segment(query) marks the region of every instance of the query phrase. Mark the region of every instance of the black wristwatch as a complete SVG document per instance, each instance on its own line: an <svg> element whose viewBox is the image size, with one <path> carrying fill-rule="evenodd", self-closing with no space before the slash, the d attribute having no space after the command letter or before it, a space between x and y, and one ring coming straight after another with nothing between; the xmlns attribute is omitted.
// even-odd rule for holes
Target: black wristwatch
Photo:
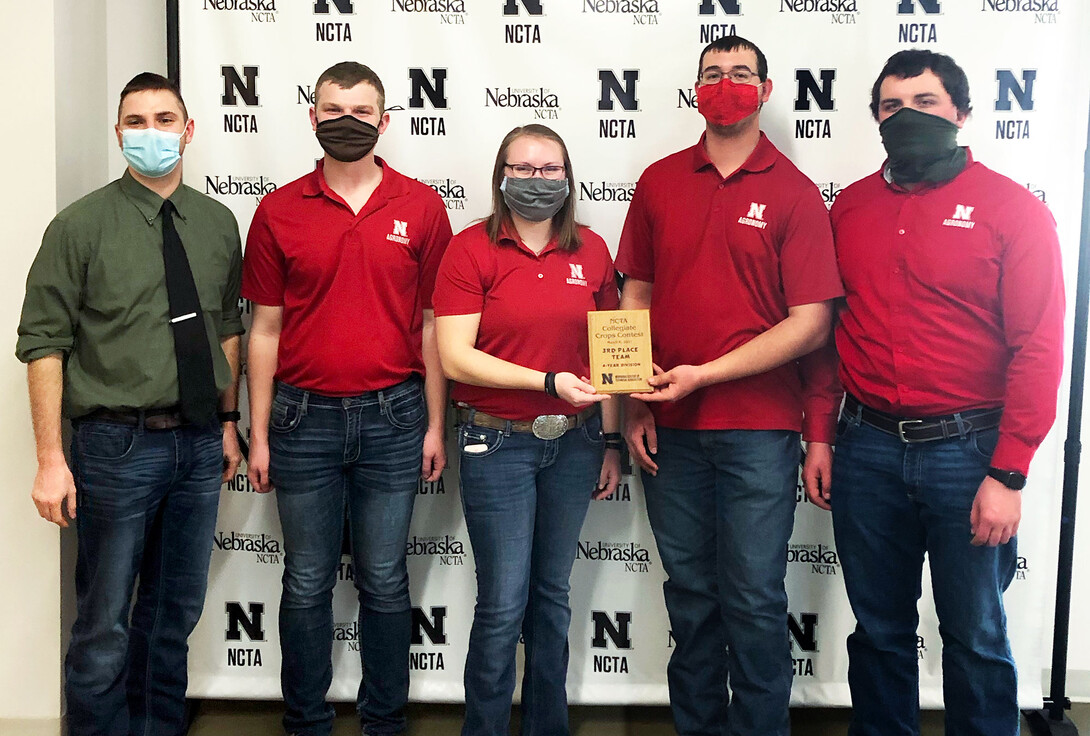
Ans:
<svg viewBox="0 0 1090 736"><path fill-rule="evenodd" d="M237 410L232 411L221 411L217 413L218 418L221 423L232 422L238 422L241 418L241 413Z"/></svg>
<svg viewBox="0 0 1090 736"><path fill-rule="evenodd" d="M990 467L987 474L990 477L998 481L1011 490L1019 491L1023 489L1026 483L1027 479L1025 475L1016 471L1001 470L994 467Z"/></svg>

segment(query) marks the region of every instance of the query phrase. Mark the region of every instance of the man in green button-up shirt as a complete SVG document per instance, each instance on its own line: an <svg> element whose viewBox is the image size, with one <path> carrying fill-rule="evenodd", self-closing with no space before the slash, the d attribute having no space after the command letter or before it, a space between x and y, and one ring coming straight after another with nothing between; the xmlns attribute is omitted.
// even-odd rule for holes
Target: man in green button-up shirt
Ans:
<svg viewBox="0 0 1090 736"><path fill-rule="evenodd" d="M195 129L176 87L160 75L145 73L134 78L122 92L116 132L129 166L124 176L67 207L50 223L28 277L16 353L26 363L39 467L32 494L41 517L65 527L74 518L79 538L76 576L77 616L65 665L69 734L181 733L185 730L186 642L202 610L221 482L234 474L240 457L236 434L240 315L241 248L236 222L228 208L182 184L180 158ZM187 257L200 308L180 318L203 317L222 419L198 425L186 421L179 406L179 373L164 264L164 217L171 218ZM64 457L61 439L62 414L74 422L70 466ZM129 605L136 576L140 581L130 619ZM163 206L167 198L173 206L172 217Z"/></svg>

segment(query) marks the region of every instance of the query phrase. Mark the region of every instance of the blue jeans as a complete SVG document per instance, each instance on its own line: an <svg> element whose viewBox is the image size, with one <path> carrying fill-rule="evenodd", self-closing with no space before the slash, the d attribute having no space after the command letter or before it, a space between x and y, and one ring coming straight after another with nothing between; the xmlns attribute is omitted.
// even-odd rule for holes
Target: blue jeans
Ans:
<svg viewBox="0 0 1090 736"><path fill-rule="evenodd" d="M77 492L77 551L76 576L77 614L65 663L68 733L74 736L172 736L186 732L187 640L203 609L221 485L222 463L222 432L218 424L156 431L104 421L76 421L71 457ZM137 576L139 581L131 614L130 605Z"/></svg>
<svg viewBox="0 0 1090 736"><path fill-rule="evenodd" d="M919 732L917 629L922 567L925 552L929 558L942 650L946 736L1010 736L1019 732L1015 668L1008 642L1002 595L1014 577L1017 562L1016 541L995 547L971 546L970 513L976 492L985 475L999 434L996 429L977 431L962 437L910 445L863 423L855 416L842 416L839 426L832 481L834 533L848 596L858 623L848 639L849 681L853 704L851 736L916 736Z"/></svg>
<svg viewBox="0 0 1090 736"><path fill-rule="evenodd" d="M739 736L786 736L789 731L789 705L793 666L788 636L786 591L787 547L792 530L801 447L797 432L772 430L681 430L659 427L658 431L657 476L642 473L649 518L667 578L663 588L675 645L667 671L674 725L681 736L708 734ZM728 683L734 699L728 701Z"/></svg>
<svg viewBox="0 0 1090 736"><path fill-rule="evenodd" d="M461 497L476 565L477 596L464 673L466 713L462 736L507 736L515 678L516 652L520 631L524 639L525 669L522 685L522 735L561 736L568 734L566 687L568 649L570 572L577 552L578 538L601 467L604 448L600 419L596 417L554 440L541 440L529 433L504 431L466 424L459 429Z"/></svg>
<svg viewBox="0 0 1090 736"><path fill-rule="evenodd" d="M336 712L324 699L332 681L333 594L341 552L345 516L347 512L354 577L360 606L358 621L362 674L356 707L365 734L395 734L405 729L404 707L408 698L411 615L406 558L406 543L421 467L426 413L420 379L415 377L389 388L349 398L327 397L279 383L270 418L270 478L275 488L285 547L285 565L279 622L282 658L281 683L286 709L283 724L289 733L323 736L329 735Z"/></svg>

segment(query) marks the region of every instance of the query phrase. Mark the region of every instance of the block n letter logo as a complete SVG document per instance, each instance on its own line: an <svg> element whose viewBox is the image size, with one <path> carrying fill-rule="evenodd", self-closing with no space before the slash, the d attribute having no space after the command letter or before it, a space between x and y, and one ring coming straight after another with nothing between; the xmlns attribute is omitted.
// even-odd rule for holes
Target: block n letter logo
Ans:
<svg viewBox="0 0 1090 736"><path fill-rule="evenodd" d="M258 74L258 66L243 66L241 76L235 67L226 65L220 67L223 81L223 92L220 103L224 106L237 106L239 96L246 106L258 106L259 100L256 85Z"/></svg>
<svg viewBox="0 0 1090 736"><path fill-rule="evenodd" d="M225 603L225 608L228 624L225 634L226 641L241 641L243 631L250 641L265 641L265 634L263 624L263 618L265 603L248 602L248 610L243 608L240 602L229 601Z"/></svg>

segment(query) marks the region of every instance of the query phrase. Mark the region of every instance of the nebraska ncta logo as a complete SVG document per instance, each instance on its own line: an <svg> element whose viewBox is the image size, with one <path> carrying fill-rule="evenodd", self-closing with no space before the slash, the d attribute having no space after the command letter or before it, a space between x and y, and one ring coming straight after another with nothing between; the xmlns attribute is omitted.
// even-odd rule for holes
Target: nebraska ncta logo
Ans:
<svg viewBox="0 0 1090 736"><path fill-rule="evenodd" d="M747 215L739 218L737 223L747 225L761 229L767 228L767 223L764 218L766 204L752 202Z"/></svg>
<svg viewBox="0 0 1090 736"><path fill-rule="evenodd" d="M569 284L583 286L587 286L588 283L584 276L582 264L569 264L570 274L566 281Z"/></svg>
<svg viewBox="0 0 1090 736"><path fill-rule="evenodd" d="M943 221L943 226L958 227L968 229L975 227L975 223L972 219L972 215L975 207L957 204L953 216Z"/></svg>
<svg viewBox="0 0 1090 736"><path fill-rule="evenodd" d="M410 240L407 233L407 222L394 219L392 233L387 235L385 239L403 244L409 244Z"/></svg>

